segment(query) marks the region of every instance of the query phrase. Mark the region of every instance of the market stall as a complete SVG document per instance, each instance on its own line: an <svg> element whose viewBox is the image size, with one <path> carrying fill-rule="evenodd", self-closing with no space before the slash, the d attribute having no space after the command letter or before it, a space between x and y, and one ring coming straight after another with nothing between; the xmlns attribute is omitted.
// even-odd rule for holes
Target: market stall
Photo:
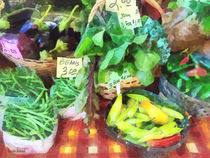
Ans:
<svg viewBox="0 0 210 158"><path fill-rule="evenodd" d="M1 151L0 157L135 157L155 158L168 157L210 157L209 121L210 111L210 85L209 74L210 60L209 56L210 26L210 3L206 0L200 1L192 0L188 1L182 0L131 0L127 1L107 0L93 0L89 1L83 0L76 2L63 0L59 1L0 1L1 16L0 21L0 144Z"/></svg>

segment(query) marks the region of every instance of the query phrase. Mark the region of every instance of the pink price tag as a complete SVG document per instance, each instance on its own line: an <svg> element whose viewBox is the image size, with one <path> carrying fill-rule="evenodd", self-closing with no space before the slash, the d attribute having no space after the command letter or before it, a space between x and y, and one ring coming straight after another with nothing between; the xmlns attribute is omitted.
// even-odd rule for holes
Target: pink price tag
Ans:
<svg viewBox="0 0 210 158"><path fill-rule="evenodd" d="M14 44L9 43L2 40L0 40L0 42L2 46L3 53L6 54L10 55L15 58L23 59L23 57L17 46Z"/></svg>

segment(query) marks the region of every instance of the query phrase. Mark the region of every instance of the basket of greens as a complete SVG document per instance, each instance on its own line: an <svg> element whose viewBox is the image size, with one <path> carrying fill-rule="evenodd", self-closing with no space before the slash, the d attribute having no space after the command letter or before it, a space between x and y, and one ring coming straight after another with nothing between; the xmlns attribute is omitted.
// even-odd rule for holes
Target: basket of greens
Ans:
<svg viewBox="0 0 210 158"><path fill-rule="evenodd" d="M184 112L179 106L174 103L167 100L164 100L157 95L140 89L138 89L119 95L112 103L108 105L105 111L105 122L107 130L108 135L115 140L122 142L139 152L143 157L161 157L171 150L175 149L181 146L182 143L184 143L189 132L188 119Z"/></svg>
<svg viewBox="0 0 210 158"><path fill-rule="evenodd" d="M154 82L154 77L153 72L154 68L161 64L165 63L170 55L170 49L167 42L165 34L162 27L159 22L152 19L146 16L142 18L143 26L133 30L127 29L121 27L118 21L117 15L115 13L111 14L111 13L104 12L105 16L103 17L97 17L90 23L82 37L82 38L75 52L75 57L94 56L100 56L97 67L98 75L96 82L103 97L110 99L116 96L116 90L114 86L110 87L108 82L112 78L110 74L115 73L115 78L121 78L123 72L127 69L129 73L133 78L125 83L121 85L121 91L133 87L142 85L147 86ZM108 91L111 89L115 89L115 91ZM131 85L135 82L134 86Z"/></svg>
<svg viewBox="0 0 210 158"><path fill-rule="evenodd" d="M168 63L163 68L163 74L160 79L159 90L167 97L181 106L193 116L200 118L205 117L210 117L210 85L209 76L210 60L201 54L192 53L190 54L183 53L181 54L173 54L169 59Z"/></svg>

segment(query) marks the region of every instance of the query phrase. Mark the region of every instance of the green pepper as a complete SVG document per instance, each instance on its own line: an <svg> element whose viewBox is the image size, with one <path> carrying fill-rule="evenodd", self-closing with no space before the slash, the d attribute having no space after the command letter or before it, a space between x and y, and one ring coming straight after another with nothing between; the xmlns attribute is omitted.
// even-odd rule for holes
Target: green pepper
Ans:
<svg viewBox="0 0 210 158"><path fill-rule="evenodd" d="M181 132L182 128L178 128L177 125L177 123L175 122L172 122L168 123L160 127L153 132L138 140L138 143L141 143L149 140L156 139L161 139L167 137L169 137Z"/></svg>
<svg viewBox="0 0 210 158"><path fill-rule="evenodd" d="M144 122L144 119L134 118L130 118L132 119L127 119L125 122L132 124L138 124Z"/></svg>
<svg viewBox="0 0 210 158"><path fill-rule="evenodd" d="M120 114L122 106L122 94L120 94L117 98L115 102L110 110L110 111L107 117L107 124L110 126L114 126L116 121Z"/></svg>
<svg viewBox="0 0 210 158"><path fill-rule="evenodd" d="M153 127L151 130L147 130L143 129L140 131L132 131L128 133L129 135L130 136L135 139L140 139L146 137L148 135L149 135L157 130L157 127Z"/></svg>
<svg viewBox="0 0 210 158"><path fill-rule="evenodd" d="M138 103L136 100L135 103L136 101L135 105L129 107L124 111L122 113L119 117L116 122L119 122L125 120L128 116L130 118L134 116L138 108Z"/></svg>
<svg viewBox="0 0 210 158"><path fill-rule="evenodd" d="M145 100L150 101L150 99L142 95L136 94L127 94L127 96L134 99L138 101L144 101Z"/></svg>
<svg viewBox="0 0 210 158"><path fill-rule="evenodd" d="M184 116L180 113L172 109L165 107L163 107L160 109L171 117L173 117L181 120L184 119Z"/></svg>
<svg viewBox="0 0 210 158"><path fill-rule="evenodd" d="M133 115L139 119L141 119L145 121L150 121L151 120L149 116L145 114L139 113L135 113L137 114Z"/></svg>
<svg viewBox="0 0 210 158"><path fill-rule="evenodd" d="M143 114L147 114L146 110L141 106L139 106L139 112Z"/></svg>
<svg viewBox="0 0 210 158"><path fill-rule="evenodd" d="M140 132L145 132L145 130L143 129L138 128L134 126L129 123L125 122L127 121L122 121L120 122L119 122L116 124L118 129L122 131L127 134L128 134L133 131Z"/></svg>

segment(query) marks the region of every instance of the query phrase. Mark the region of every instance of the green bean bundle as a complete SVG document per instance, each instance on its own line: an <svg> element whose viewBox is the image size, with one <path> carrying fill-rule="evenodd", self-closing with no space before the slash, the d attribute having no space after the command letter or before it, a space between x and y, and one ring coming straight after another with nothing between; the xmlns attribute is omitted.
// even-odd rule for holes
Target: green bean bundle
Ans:
<svg viewBox="0 0 210 158"><path fill-rule="evenodd" d="M26 97L31 99L31 104L34 105L41 101L41 98L43 95L47 90L44 85L41 79L37 75L35 71L32 71L26 68L18 68L14 69L9 69L0 71L0 95L2 96L17 97L21 98L22 97Z"/></svg>
<svg viewBox="0 0 210 158"><path fill-rule="evenodd" d="M2 129L11 135L19 137L28 140L42 140L46 138L51 135L54 129L54 127L57 122L57 115L55 112L54 107L48 104L43 100L43 103L40 105L29 106L29 103L19 104L13 104L7 105L4 116L4 120Z"/></svg>
<svg viewBox="0 0 210 158"><path fill-rule="evenodd" d="M75 80L71 80L67 78L65 79L62 78L58 79L54 79L55 83L56 84L52 86L51 91L51 97L50 99L51 101L54 105L55 106L60 109L61 108L65 108L70 105L74 106L73 105L72 103L76 100L80 93L80 91L74 86Z"/></svg>

